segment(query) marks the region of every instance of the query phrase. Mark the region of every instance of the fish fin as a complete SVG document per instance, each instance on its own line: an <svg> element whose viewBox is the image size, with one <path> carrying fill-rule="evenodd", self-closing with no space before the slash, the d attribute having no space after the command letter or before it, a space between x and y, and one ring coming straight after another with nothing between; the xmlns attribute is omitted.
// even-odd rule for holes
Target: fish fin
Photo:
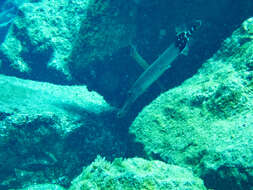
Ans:
<svg viewBox="0 0 253 190"><path fill-rule="evenodd" d="M136 46L131 43L130 46L130 55L136 62L142 69L143 67L143 70L146 70L149 66L149 64L147 62L139 53Z"/></svg>

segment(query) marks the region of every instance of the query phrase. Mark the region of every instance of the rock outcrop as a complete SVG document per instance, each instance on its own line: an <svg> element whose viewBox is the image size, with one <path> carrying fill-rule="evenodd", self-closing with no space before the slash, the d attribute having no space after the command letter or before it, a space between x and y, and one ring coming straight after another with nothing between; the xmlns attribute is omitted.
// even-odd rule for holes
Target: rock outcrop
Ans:
<svg viewBox="0 0 253 190"><path fill-rule="evenodd" d="M141 158L133 158L125 159L119 158L115 159L112 163L107 161L103 157L98 156L92 164L82 169L82 173L71 182L72 184L67 190L90 190L92 189L97 190L101 189L110 190L110 189L117 190L121 189L128 190L173 190L177 189L184 190L206 190L202 180L197 177L193 175L192 171L187 169L172 165L169 165L163 162L155 160L151 161L146 160ZM38 185L33 185L26 188L19 190L50 190L52 189L63 190L63 188L59 186L51 184L42 184Z"/></svg>
<svg viewBox="0 0 253 190"><path fill-rule="evenodd" d="M124 160L120 159L116 159L111 163L105 160L100 157L98 157L90 166L86 167L83 171L77 178L72 181L72 185L68 190L74 190L105 189L116 189L133 190L131 189L139 190L143 189L152 190L173 190L177 189L186 190L186 189L193 190L206 190L202 180L194 176L191 171L177 166L169 165L160 161L148 161L144 159L140 158L132 158Z"/></svg>
<svg viewBox="0 0 253 190"><path fill-rule="evenodd" d="M111 121L111 107L104 100L101 96L94 92L89 92L86 87L76 86L62 86L26 80L0 75L0 164L0 189L8 189L36 183L54 182L65 186L68 185L71 179L80 172L81 167L89 164L96 158L97 154L101 154L111 159L116 157L123 156L126 149L123 141L118 139L114 133L114 125Z"/></svg>
<svg viewBox="0 0 253 190"><path fill-rule="evenodd" d="M1 73L23 77L35 80L59 83L65 83L72 78L69 73L67 60L66 61L72 50L72 45L79 30L83 18L89 3L89 0L85 1L76 1L56 0L50 1L46 0L36 1L37 2L32 1L24 3L19 7L19 11L4 42L0 47L0 57L2 64Z"/></svg>
<svg viewBox="0 0 253 190"><path fill-rule="evenodd" d="M182 85L162 94L142 111L131 125L130 132L135 135L136 141L143 144L147 155L154 158L159 157L168 163L192 168L197 175L204 179L205 183L208 188L221 189L245 189L250 190L253 186L252 180L253 176L253 114L252 109L253 103L253 77L252 73L253 47L253 18L249 18L231 36L225 40L221 48L213 57L206 61L196 75L184 82Z"/></svg>

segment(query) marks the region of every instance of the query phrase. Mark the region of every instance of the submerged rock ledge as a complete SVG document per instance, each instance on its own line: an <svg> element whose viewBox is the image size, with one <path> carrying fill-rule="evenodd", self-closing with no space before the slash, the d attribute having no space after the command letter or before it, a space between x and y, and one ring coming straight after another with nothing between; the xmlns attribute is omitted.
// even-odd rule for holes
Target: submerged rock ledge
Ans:
<svg viewBox="0 0 253 190"><path fill-rule="evenodd" d="M96 158L97 154L102 154L112 159L123 155L125 149L122 144L113 134L113 124L105 120L111 115L111 108L105 101L103 97L94 92L89 92L85 86L63 86L46 83L38 82L0 75L0 179L0 189L8 189L36 183L53 182L64 185L68 185L71 179L80 172L81 166L88 165Z"/></svg>
<svg viewBox="0 0 253 190"><path fill-rule="evenodd" d="M130 128L130 133L134 134L137 141L144 145L146 153L149 157L155 158L159 157L168 163L177 165L193 169L195 173L203 179L208 188L221 189L236 189L251 190L253 186L253 95L253 76L252 72L253 56L253 34L252 30L253 22L253 18L249 18L229 38L225 40L221 48L213 57L206 61L196 75L186 81L180 86L166 92L161 95L149 105L145 107L132 124Z"/></svg>
<svg viewBox="0 0 253 190"><path fill-rule="evenodd" d="M120 159L116 159L111 163L102 158L99 155L94 162L89 166L84 168L82 173L72 181L72 186L67 190L101 190L99 189L108 190L118 190L122 189L127 190L138 190L142 189L149 190L174 190L178 189L183 190L206 190L202 180L194 176L191 171L177 166L169 165L163 162L159 161L150 161L139 158ZM21 190L50 190L57 189L61 190L63 189L59 186L51 184L44 184L39 185L34 185Z"/></svg>

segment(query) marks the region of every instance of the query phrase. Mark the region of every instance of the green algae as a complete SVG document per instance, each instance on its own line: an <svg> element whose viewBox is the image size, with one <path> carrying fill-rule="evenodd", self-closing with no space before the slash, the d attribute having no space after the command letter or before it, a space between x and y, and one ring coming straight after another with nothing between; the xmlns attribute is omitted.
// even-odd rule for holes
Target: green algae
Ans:
<svg viewBox="0 0 253 190"><path fill-rule="evenodd" d="M132 124L130 128L130 133L134 134L137 142L142 143L147 156L151 158L159 156L168 163L192 168L195 173L203 178L208 185L209 188L222 189L224 184L231 188L242 189L253 184L249 181L252 177L252 171L243 169L242 174L238 165L242 168L252 168L253 146L252 119L253 115L252 108L253 104L252 87L252 75L250 72L252 59L253 41L252 34L248 32L241 26L229 38L225 40L219 51L211 58L205 62L196 75L186 81L180 86L170 90L162 94L149 105L142 110ZM238 176L243 175L245 171L248 177L242 178ZM218 181L212 184L213 175ZM251 21L248 19L243 24ZM229 182L232 177L233 183ZM227 169L227 165L232 166ZM231 174L227 173L231 170Z"/></svg>
<svg viewBox="0 0 253 190"><path fill-rule="evenodd" d="M102 189L113 190L119 189L130 190L134 189L139 190L153 190L186 189L194 189L198 190L205 189L201 180L193 176L189 170L175 166L166 164L160 161L148 161L141 158L121 159L116 159L111 163L100 157L98 157L90 166L86 167L83 171L77 178L73 180L72 185L68 190L85 190L94 189L98 190Z"/></svg>

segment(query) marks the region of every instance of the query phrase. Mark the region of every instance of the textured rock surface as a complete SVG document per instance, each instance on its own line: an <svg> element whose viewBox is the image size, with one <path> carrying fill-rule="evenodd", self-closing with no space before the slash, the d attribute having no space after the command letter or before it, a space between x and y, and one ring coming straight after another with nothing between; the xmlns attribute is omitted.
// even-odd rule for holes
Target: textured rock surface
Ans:
<svg viewBox="0 0 253 190"><path fill-rule="evenodd" d="M82 26L70 59L70 69L73 75L79 82L84 83L91 89L94 89L104 96L107 101L116 106L124 102L125 96L130 87L143 71L143 70L130 55L128 48L122 48L130 44L134 44L142 57L150 64L174 41L176 28L182 28L178 31L184 30L186 26L196 19L201 19L203 22L203 28L194 36L190 46L190 51L187 57L181 56L174 62L171 69L162 76L161 81L168 89L180 84L186 79L194 75L205 59L209 58L219 47L222 40L226 37L245 19L251 15L250 10L253 10L253 4L251 0L240 1L220 0L205 1L197 0L156 0L152 1L146 0L134 0L125 2L108 0L106 1L96 1L95 6L88 9L88 17L83 21ZM140 107L147 103L161 92L154 84L144 96L147 96L138 102Z"/></svg>
<svg viewBox="0 0 253 190"><path fill-rule="evenodd" d="M110 0L102 1L95 1L94 6L90 6L87 10L87 17L83 20L76 43L71 56L71 66L73 70L75 77L81 80L86 80L78 75L84 71L88 72L88 66L94 62L101 61L109 57L121 48L128 46L131 42L135 34L135 25L134 21L136 12L131 6L129 2L124 2L117 1L117 2ZM84 78L86 76L80 75Z"/></svg>
<svg viewBox="0 0 253 190"><path fill-rule="evenodd" d="M64 82L69 75L66 59L72 51L72 44L80 28L81 19L84 15L89 1L81 1L75 0L71 1L63 0L42 0L31 3L25 3L21 6L18 14L5 41L0 48L0 56L4 73L13 74L34 79L43 81Z"/></svg>
<svg viewBox="0 0 253 190"><path fill-rule="evenodd" d="M26 188L20 189L18 190L66 190L62 187L57 185L51 184L40 184L38 185L33 185Z"/></svg>
<svg viewBox="0 0 253 190"><path fill-rule="evenodd" d="M251 14L253 4L251 0L238 1L222 0L205 1L195 0L190 1L186 0L156 0L152 1L144 0L118 1L108 0L104 1L100 0L30 0L31 3L26 3L21 6L18 14L5 41L0 47L0 73L18 76L36 80L64 84L82 83L103 95L108 102L117 106L123 102L127 91L143 70L131 57L126 47L131 43L136 46L140 54L146 59L148 63L152 63L174 39L176 27L191 23L195 19L203 19L203 29L195 39L195 43L190 48L190 56L180 58L162 78L163 83L169 88L179 84L194 74L206 58L210 57L219 46L222 39L227 36L240 22ZM141 101L140 107L158 94L161 90L153 87L147 94L146 101ZM69 72L69 67L73 75L75 79L72 78ZM231 11L226 12L227 8Z"/></svg>
<svg viewBox="0 0 253 190"><path fill-rule="evenodd" d="M226 39L219 51L211 58L204 63L202 67L195 76L189 79L180 86L169 91L161 95L148 106L144 108L132 124L130 131L136 136L136 140L144 145L147 155L154 157L159 157L169 163L192 168L197 175L203 178L208 188L221 189L243 189L251 190L253 186L253 116L252 108L253 104L253 77L252 73L253 47L253 34L252 30L253 22L252 18L244 22L241 27L234 32L230 38Z"/></svg>
<svg viewBox="0 0 253 190"><path fill-rule="evenodd" d="M72 52L69 61L70 70L74 78L78 81L87 85L90 89L94 89L107 98L112 95L118 93L121 87L124 87L121 82L121 76L125 71L125 67L122 63L124 58L121 57L124 51L120 51L129 46L133 42L136 35L136 6L130 1L123 2L123 1L104 0L94 1L89 4L93 4L87 10L87 16L83 21ZM125 56L129 58L129 54ZM115 98L108 98L111 100Z"/></svg>
<svg viewBox="0 0 253 190"><path fill-rule="evenodd" d="M86 87L74 86L59 86L50 84L18 79L14 77L8 77L0 74L0 179L0 189L8 189L30 184L47 182L67 185L73 176L79 174L81 166L87 165L96 158L97 154L102 154L111 159L115 157L124 156L125 148L122 141L119 140L113 132L113 124L109 121L111 116L110 107L101 96L94 92L89 92Z"/></svg>
<svg viewBox="0 0 253 190"><path fill-rule="evenodd" d="M176 166L166 164L160 161L149 161L139 158L133 158L124 160L120 159L116 159L111 163L105 160L100 157L98 157L92 164L84 169L81 175L79 175L76 179L72 181L72 185L68 190L88 190L92 189L96 190L101 189L116 189L133 190L131 189L140 190L142 189L151 190L205 190L202 180L194 176L189 170Z"/></svg>

